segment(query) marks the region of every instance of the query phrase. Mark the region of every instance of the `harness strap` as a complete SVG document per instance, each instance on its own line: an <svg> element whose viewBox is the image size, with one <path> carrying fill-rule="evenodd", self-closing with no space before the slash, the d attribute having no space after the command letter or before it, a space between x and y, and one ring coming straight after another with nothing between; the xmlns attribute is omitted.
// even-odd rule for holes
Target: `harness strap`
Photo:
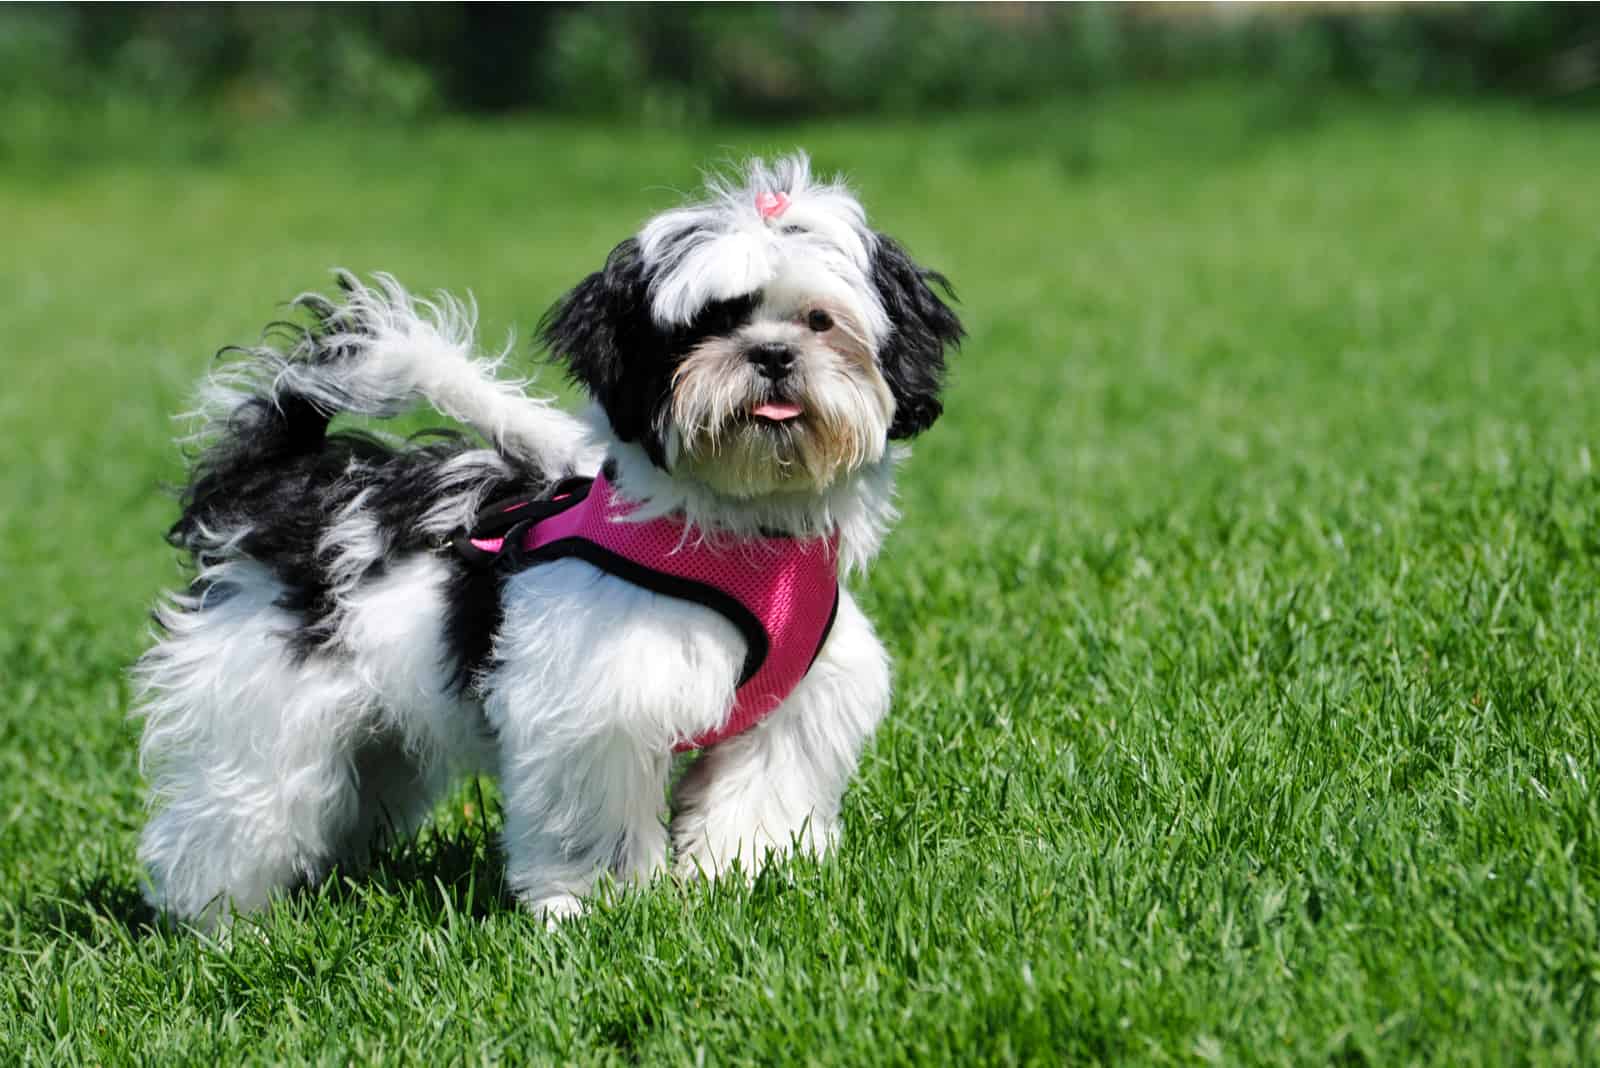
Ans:
<svg viewBox="0 0 1600 1068"><path fill-rule="evenodd" d="M576 558L633 585L658 594L703 605L727 619L746 641L746 651L728 721L720 728L676 746L677 751L704 747L744 730L772 711L810 669L825 643L837 615L839 596L836 573L809 552L833 552L820 544L774 563L775 570L750 571L748 561L722 577L722 567L707 568L706 557L683 557L672 545L677 535L653 525L619 540L615 528L598 521L593 509L611 507L611 487L602 477L605 497L596 497L589 510L539 529L543 524L588 502L597 479L579 477L566 479L543 491L498 499L482 508L470 528L452 538L453 550L471 567L507 574L559 559ZM768 631L770 625L789 626L797 582L803 589L808 581L817 594L828 588L831 598L825 621L816 608L801 608L801 630ZM763 604L772 605L780 622L771 625L757 613ZM795 648L796 640L807 641L816 634L812 649ZM640 542L651 547L640 553L633 546ZM662 563L652 566L651 561L663 551ZM774 658L773 640L783 643ZM825 579L815 568L826 566Z"/></svg>
<svg viewBox="0 0 1600 1068"><path fill-rule="evenodd" d="M527 532L538 523L578 505L586 499L595 480L588 477L570 477L557 483L547 491L539 494L503 497L481 507L472 524L452 538L453 549L470 565L491 567L507 562L517 571L528 565L520 563Z"/></svg>
<svg viewBox="0 0 1600 1068"><path fill-rule="evenodd" d="M770 652L770 638L760 619L741 602L717 587L650 568L581 537L569 537L550 542L529 553L518 553L514 567L521 568L565 558L576 558L616 577L654 593L699 604L716 611L731 623L746 641L746 652L737 685L742 687L758 672Z"/></svg>

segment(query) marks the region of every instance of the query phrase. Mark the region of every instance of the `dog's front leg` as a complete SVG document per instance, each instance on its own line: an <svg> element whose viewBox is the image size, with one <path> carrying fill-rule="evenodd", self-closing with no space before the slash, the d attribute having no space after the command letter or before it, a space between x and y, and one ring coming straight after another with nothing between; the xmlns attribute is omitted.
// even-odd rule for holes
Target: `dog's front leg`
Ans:
<svg viewBox="0 0 1600 1068"><path fill-rule="evenodd" d="M688 877L725 874L736 862L747 877L753 877L770 858L785 855L796 847L818 856L826 853L837 840L840 803L865 743L890 706L890 674L887 656L864 615L843 589L835 625L820 655L802 682L777 710L755 727L707 750L688 770L675 789L672 829L678 874Z"/></svg>
<svg viewBox="0 0 1600 1068"><path fill-rule="evenodd" d="M508 883L521 902L551 923L576 914L601 877L608 874L623 883L642 883L666 867L667 835L663 820L665 782L669 763L666 753L645 754L622 732L608 731L558 741L545 738L528 747L505 746L502 753L501 780L505 812L504 842Z"/></svg>

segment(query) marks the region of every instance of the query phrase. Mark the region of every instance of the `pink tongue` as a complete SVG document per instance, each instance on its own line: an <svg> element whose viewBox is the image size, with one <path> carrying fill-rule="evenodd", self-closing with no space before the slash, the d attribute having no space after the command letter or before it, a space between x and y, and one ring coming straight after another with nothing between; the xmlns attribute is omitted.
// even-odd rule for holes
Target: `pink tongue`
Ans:
<svg viewBox="0 0 1600 1068"><path fill-rule="evenodd" d="M751 413L757 417L773 421L780 422L797 418L802 414L803 410L800 406L787 403L766 402L754 408Z"/></svg>

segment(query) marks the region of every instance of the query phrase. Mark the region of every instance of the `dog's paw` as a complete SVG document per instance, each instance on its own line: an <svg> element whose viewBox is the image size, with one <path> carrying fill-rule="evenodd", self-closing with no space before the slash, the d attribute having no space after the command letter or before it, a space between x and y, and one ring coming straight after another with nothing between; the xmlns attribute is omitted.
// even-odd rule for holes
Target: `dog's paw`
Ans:
<svg viewBox="0 0 1600 1068"><path fill-rule="evenodd" d="M538 918L544 922L547 928L553 930L564 921L580 917L585 910L584 902L575 895L568 893L557 893L524 902L526 907Z"/></svg>
<svg viewBox="0 0 1600 1068"><path fill-rule="evenodd" d="M773 841L725 841L714 845L706 836L680 842L674 860L674 875L681 880L686 881L726 879L741 876L747 882L753 882L760 870L772 859L789 851L780 849Z"/></svg>
<svg viewBox="0 0 1600 1068"><path fill-rule="evenodd" d="M769 864L797 853L818 857L826 856L838 839L837 824L808 820L800 830L786 837L779 837L758 826L740 828L741 833L716 834L702 826L697 832L680 835L677 840L674 873L681 880L726 878L737 872L750 882Z"/></svg>

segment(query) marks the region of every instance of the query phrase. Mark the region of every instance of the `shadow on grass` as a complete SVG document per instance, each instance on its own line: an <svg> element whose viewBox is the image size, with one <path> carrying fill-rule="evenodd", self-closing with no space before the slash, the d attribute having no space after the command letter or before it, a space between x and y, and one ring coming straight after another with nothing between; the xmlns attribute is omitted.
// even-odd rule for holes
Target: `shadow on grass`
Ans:
<svg viewBox="0 0 1600 1068"><path fill-rule="evenodd" d="M364 909L382 898L406 910L429 916L450 912L479 919L517 907L506 885L504 863L488 825L480 821L450 828L426 827L419 836L395 844L387 834L374 844L370 861L354 870L336 868L316 884L302 883L288 891L285 903L300 909L323 899L337 909ZM145 902L141 877L104 861L86 873L67 874L57 886L18 901L16 927L23 936L91 941L110 930L132 940L182 931L184 927Z"/></svg>
<svg viewBox="0 0 1600 1068"><path fill-rule="evenodd" d="M410 908L429 914L448 911L478 919L515 907L515 900L506 886L504 860L493 837L483 823L453 829L426 828L419 837L392 844L376 843L370 864L357 872L334 873L318 888L302 888L302 893L323 891L331 902L358 903L375 895L395 898Z"/></svg>
<svg viewBox="0 0 1600 1068"><path fill-rule="evenodd" d="M39 936L56 935L79 940L92 940L98 931L108 927L137 938L154 932L162 922L158 913L145 902L137 879L129 875L97 871L87 875L75 874L67 877L58 889L22 902L19 926L22 933Z"/></svg>

